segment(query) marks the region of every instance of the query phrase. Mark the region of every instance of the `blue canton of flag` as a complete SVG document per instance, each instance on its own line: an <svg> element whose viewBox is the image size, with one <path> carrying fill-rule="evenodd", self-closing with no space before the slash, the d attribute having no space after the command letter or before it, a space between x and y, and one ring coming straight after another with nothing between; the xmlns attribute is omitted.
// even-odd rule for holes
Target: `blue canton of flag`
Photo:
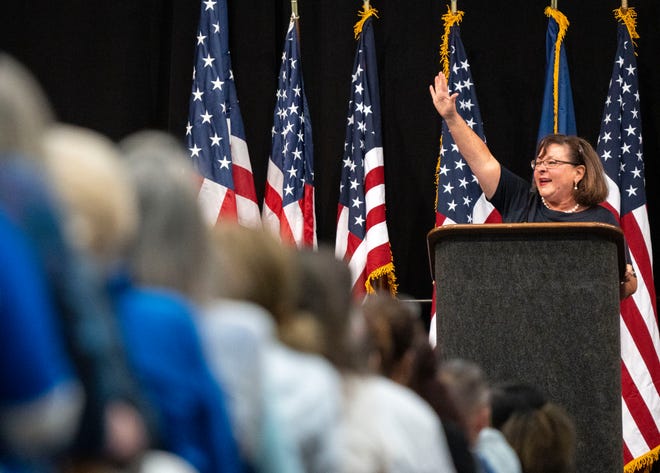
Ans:
<svg viewBox="0 0 660 473"><path fill-rule="evenodd" d="M230 60L228 44L227 0L207 0L202 3L196 46L196 58L193 74L193 81L188 123L186 127L186 140L194 166L203 179L200 190L199 198L206 220L212 224L222 218L232 219L246 225L260 225L260 220L252 173Z"/></svg>
<svg viewBox="0 0 660 473"><path fill-rule="evenodd" d="M549 17L546 38L546 70L544 94L540 124L537 138L537 142L547 135L557 133L572 135L577 134L569 71L563 40L569 24L568 19L558 10L547 7L544 13ZM555 71L557 80L555 83Z"/></svg>
<svg viewBox="0 0 660 473"><path fill-rule="evenodd" d="M644 181L644 169L642 145L640 101L633 44L624 25L618 25L619 45L604 111L597 147L597 151L603 163L607 176L616 187L610 187L610 197L617 199L621 195L620 204L614 202L612 206L618 214L623 215L646 204Z"/></svg>
<svg viewBox="0 0 660 473"><path fill-rule="evenodd" d="M284 241L301 246L316 246L316 225L315 212L312 128L304 88L298 36L296 21L292 16L287 32L280 71L272 132L272 150L269 164L266 189L264 194L263 221L265 227L269 228Z"/></svg>
<svg viewBox="0 0 660 473"><path fill-rule="evenodd" d="M372 9L363 13L364 20L358 43L352 78L339 198L336 241L336 256L348 262L352 272L354 294L360 295L373 289L371 283L377 278L387 276L390 292L395 290L394 270L386 220L384 170L378 76L372 18L376 11Z"/></svg>
<svg viewBox="0 0 660 473"><path fill-rule="evenodd" d="M459 152L446 124L443 122L438 174L436 221L436 226L452 223L482 223L496 219L499 215L485 198L477 180ZM468 60L461 39L459 25L453 24L450 29L448 42L449 50L449 69L448 86L451 93L459 92L456 103L458 112L478 136L485 141L483 124Z"/></svg>
<svg viewBox="0 0 660 473"><path fill-rule="evenodd" d="M609 192L605 205L618 217L628 245L632 264L637 274L637 291L621 303L621 362L624 459L627 471L630 464L648 464L657 458L657 449L660 444L660 348L660 336L658 332L656 302L652 265L651 237L646 206L640 101L638 89L637 68L633 40L635 11L631 8L615 10L615 16L621 21L618 25L618 45L598 139L597 150L606 172Z"/></svg>

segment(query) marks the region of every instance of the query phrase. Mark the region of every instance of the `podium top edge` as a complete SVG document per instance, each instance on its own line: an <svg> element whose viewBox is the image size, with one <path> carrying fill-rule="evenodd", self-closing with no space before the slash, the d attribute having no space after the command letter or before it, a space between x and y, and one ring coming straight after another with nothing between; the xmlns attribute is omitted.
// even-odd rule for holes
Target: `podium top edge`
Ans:
<svg viewBox="0 0 660 473"><path fill-rule="evenodd" d="M622 228L609 224L596 222L545 222L541 223L506 223L484 224L452 224L435 227L427 233L427 246L432 279L435 275L435 267L433 253L436 244L443 240L458 237L508 237L519 238L550 237L554 238L579 234L599 238L613 242L617 247L619 271L622 278L625 272L626 264L626 252Z"/></svg>
<svg viewBox="0 0 660 473"><path fill-rule="evenodd" d="M525 235L537 234L546 235L552 234L556 235L586 232L616 241L623 240L623 232L619 227L609 224L597 222L545 222L541 223L506 223L484 224L453 224L436 227L428 232L427 239L431 244L444 237L466 234L495 235L512 235L516 234Z"/></svg>

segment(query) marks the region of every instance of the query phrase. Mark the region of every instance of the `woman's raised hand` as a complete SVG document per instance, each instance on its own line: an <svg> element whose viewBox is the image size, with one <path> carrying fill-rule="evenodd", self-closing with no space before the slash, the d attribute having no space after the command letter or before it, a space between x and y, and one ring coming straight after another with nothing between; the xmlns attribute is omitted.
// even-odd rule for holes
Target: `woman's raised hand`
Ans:
<svg viewBox="0 0 660 473"><path fill-rule="evenodd" d="M429 90L432 97L433 104L440 115L444 118L448 118L457 113L456 106L456 99L459 95L457 92L450 95L446 78L443 72L439 72L434 80L434 84L429 86Z"/></svg>

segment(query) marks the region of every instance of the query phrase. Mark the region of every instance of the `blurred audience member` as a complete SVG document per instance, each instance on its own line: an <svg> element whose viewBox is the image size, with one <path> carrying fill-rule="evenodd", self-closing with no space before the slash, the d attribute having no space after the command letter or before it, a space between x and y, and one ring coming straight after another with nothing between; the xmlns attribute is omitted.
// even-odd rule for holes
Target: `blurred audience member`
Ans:
<svg viewBox="0 0 660 473"><path fill-rule="evenodd" d="M445 386L438 378L438 368L435 354L429 343L427 334L419 315L419 307L413 303L406 303L392 297L387 293L380 293L368 297L363 306L363 310L373 347L371 363L374 368L383 375L412 389L430 405L442 421L454 465L458 473L471 473L477 471L474 457L468 444L463 425L464 420L454 403Z"/></svg>
<svg viewBox="0 0 660 473"><path fill-rule="evenodd" d="M54 121L54 114L48 99L38 82L26 68L12 57L5 53L0 52L0 152L4 154L20 154L27 158L38 158L42 155L41 138L44 132Z"/></svg>
<svg viewBox="0 0 660 473"><path fill-rule="evenodd" d="M0 211L0 259L3 263L0 273L0 409L0 471L44 471L52 468L54 456L72 440L77 428L83 401L82 389L75 378L66 353L59 325L43 272L29 243L20 230Z"/></svg>
<svg viewBox="0 0 660 473"><path fill-rule="evenodd" d="M368 331L361 313L352 307L350 270L345 263L335 258L333 251L322 247L318 252L303 250L297 253L298 267L302 290L299 295L299 310L317 322L320 331L323 351L341 372L343 381L344 405L341 421L342 459L340 471L353 473L368 472L455 472L441 423L429 405L411 390L379 375L371 374L368 368L370 351Z"/></svg>
<svg viewBox="0 0 660 473"><path fill-rule="evenodd" d="M34 78L23 66L7 55L0 53L0 204L12 221L22 229L36 252L39 267L45 272L48 290L54 301L60 331L77 375L83 384L85 399L83 415L77 429L76 438L64 457L63 466L87 464L91 459L123 464L129 462L137 455L146 440L144 422L137 406L143 407L133 380L126 365L115 321L94 267L72 247L62 227L61 216L42 171L42 139L45 131L52 123L53 115L46 97ZM137 439L133 444L129 439Z"/></svg>
<svg viewBox="0 0 660 473"><path fill-rule="evenodd" d="M490 388L480 367L472 362L460 359L453 359L440 364L440 380L444 383L458 408L464 418L468 440L478 461L478 468L485 473L513 473L521 471L521 465L516 453L499 432L491 427L491 421Z"/></svg>
<svg viewBox="0 0 660 473"><path fill-rule="evenodd" d="M494 387L492 394L492 411L493 425L501 431L520 457L523 473L572 473L575 469L575 448L576 436L573 421L563 408L555 403L546 400L544 395L533 386L516 383L503 383Z"/></svg>
<svg viewBox="0 0 660 473"><path fill-rule="evenodd" d="M208 271L210 267L208 229L199 209L195 176L187 153L180 142L167 133L154 130L145 130L130 135L120 142L120 147L127 163L137 194L140 217L136 234L128 248L128 257L131 273L138 284L171 288L197 302L203 301L207 295L210 283Z"/></svg>
<svg viewBox="0 0 660 473"><path fill-rule="evenodd" d="M245 451L258 471L284 471L272 463L275 458L286 467L308 472L337 472L339 456L338 451L337 426L341 410L341 397L339 376L329 363L320 357L303 353L283 344L281 339L290 339L293 332L300 335L294 314L298 280L292 262L294 250L283 246L267 232L220 222L213 231L215 273L215 300L210 303L202 321L208 351L218 374L226 383L232 395L233 408Z"/></svg>
<svg viewBox="0 0 660 473"><path fill-rule="evenodd" d="M48 131L44 143L49 173L67 211L68 227L74 240L80 249L87 252L103 270L108 281L109 293L118 318L130 365L156 414L158 446L181 457L202 473L241 471L242 467L225 407L223 395L207 367L193 318L193 308L185 298L171 290L134 285L124 268L124 256L137 226L138 216L136 195L130 176L113 144L93 131L67 126L60 126ZM150 209L145 209L142 218L148 218Z"/></svg>

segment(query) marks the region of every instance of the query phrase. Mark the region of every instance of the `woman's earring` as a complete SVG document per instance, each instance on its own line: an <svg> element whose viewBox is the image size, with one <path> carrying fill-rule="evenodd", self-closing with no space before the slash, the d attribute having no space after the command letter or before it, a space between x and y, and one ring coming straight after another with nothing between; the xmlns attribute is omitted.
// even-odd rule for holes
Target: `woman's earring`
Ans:
<svg viewBox="0 0 660 473"><path fill-rule="evenodd" d="M577 182L574 182L574 190L578 190Z"/></svg>

